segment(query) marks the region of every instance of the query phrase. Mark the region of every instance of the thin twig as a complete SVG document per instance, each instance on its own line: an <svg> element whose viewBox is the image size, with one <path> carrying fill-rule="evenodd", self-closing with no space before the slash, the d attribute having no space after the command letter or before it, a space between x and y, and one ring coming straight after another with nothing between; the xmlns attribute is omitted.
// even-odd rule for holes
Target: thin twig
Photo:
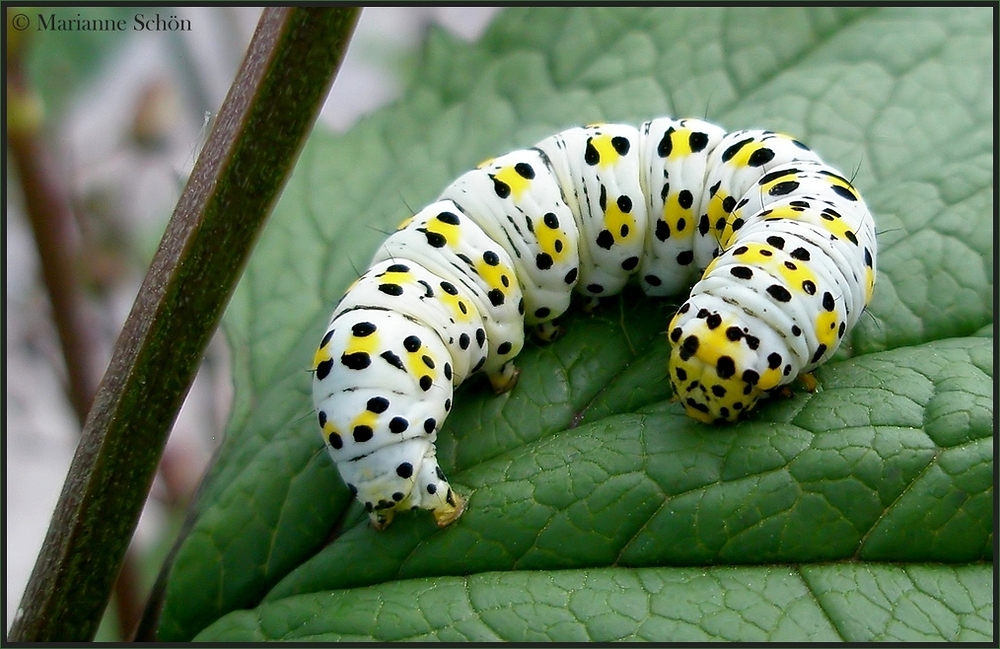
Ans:
<svg viewBox="0 0 1000 649"><path fill-rule="evenodd" d="M67 389L73 409L82 425L90 408L98 383L100 369L93 337L85 315L78 264L80 247L80 238L68 195L41 135L41 104L27 80L19 50L9 53L6 64L8 105L19 104L23 110L8 111L19 115L15 120L8 119L8 149L17 172L40 261L42 278L50 299L52 314L65 361L68 383Z"/></svg>

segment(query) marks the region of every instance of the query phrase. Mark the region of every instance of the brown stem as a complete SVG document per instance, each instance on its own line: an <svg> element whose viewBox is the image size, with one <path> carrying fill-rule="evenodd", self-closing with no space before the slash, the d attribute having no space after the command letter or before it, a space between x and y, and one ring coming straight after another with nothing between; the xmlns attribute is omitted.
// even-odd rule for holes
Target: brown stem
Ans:
<svg viewBox="0 0 1000 649"><path fill-rule="evenodd" d="M67 192L52 163L52 158L43 141L39 129L26 125L8 129L8 149L22 189L25 209L30 221L40 261L42 277L50 299L52 314L65 360L68 382L67 390L74 410L82 426L96 392L100 370L92 334L85 316L78 262L79 258L79 235ZM19 57L8 57L7 68L8 102L32 102L32 92L26 84Z"/></svg>

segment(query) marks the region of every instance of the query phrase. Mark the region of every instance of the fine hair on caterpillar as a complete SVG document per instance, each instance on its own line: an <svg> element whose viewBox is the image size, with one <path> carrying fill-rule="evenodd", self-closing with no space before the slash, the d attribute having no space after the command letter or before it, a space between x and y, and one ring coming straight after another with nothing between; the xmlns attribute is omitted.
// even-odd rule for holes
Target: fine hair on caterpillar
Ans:
<svg viewBox="0 0 1000 649"><path fill-rule="evenodd" d="M762 398L829 359L870 301L875 279L876 244L873 217L851 182L794 137L763 130L729 131L699 119L656 118L638 126L599 124L567 129L534 145L487 160L445 187L437 200L408 218L380 246L366 272L350 286L334 311L314 359L313 395L322 436L345 481L379 529L389 524L397 510L429 509L442 527L459 518L465 503L448 482L436 459L435 437L453 405L454 389L473 373L485 373L498 394L513 388L519 374L512 361L523 348L526 324L544 341L557 335L554 320L568 309L574 291L595 303L636 282L651 297L692 291L665 330L672 348L666 374L685 413L706 424L732 422L749 413Z"/></svg>

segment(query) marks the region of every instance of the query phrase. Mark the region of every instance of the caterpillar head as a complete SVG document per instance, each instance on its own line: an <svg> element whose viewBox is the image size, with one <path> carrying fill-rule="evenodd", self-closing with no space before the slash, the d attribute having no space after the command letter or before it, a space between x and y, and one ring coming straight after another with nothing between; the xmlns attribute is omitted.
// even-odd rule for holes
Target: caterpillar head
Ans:
<svg viewBox="0 0 1000 649"><path fill-rule="evenodd" d="M683 405L688 415L704 423L734 422L744 413L752 409L758 400L783 381L785 370L780 354L763 350L760 339L734 319L728 320L718 312L705 308L695 309L690 301L681 308L670 324L669 337L673 346L669 362L668 374L675 396Z"/></svg>

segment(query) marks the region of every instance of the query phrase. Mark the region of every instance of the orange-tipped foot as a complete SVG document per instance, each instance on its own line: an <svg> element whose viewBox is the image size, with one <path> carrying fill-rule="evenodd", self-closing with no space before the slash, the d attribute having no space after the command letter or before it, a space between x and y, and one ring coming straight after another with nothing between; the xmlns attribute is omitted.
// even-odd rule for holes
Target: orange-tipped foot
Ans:
<svg viewBox="0 0 1000 649"><path fill-rule="evenodd" d="M432 511L438 527L443 528L449 525L458 519L464 513L466 502L464 498L456 493L452 492L452 498L454 501L454 506L448 504Z"/></svg>
<svg viewBox="0 0 1000 649"><path fill-rule="evenodd" d="M489 379L496 394L499 395L509 391L516 385L521 370L515 366L512 362L507 362L499 371L489 374Z"/></svg>

